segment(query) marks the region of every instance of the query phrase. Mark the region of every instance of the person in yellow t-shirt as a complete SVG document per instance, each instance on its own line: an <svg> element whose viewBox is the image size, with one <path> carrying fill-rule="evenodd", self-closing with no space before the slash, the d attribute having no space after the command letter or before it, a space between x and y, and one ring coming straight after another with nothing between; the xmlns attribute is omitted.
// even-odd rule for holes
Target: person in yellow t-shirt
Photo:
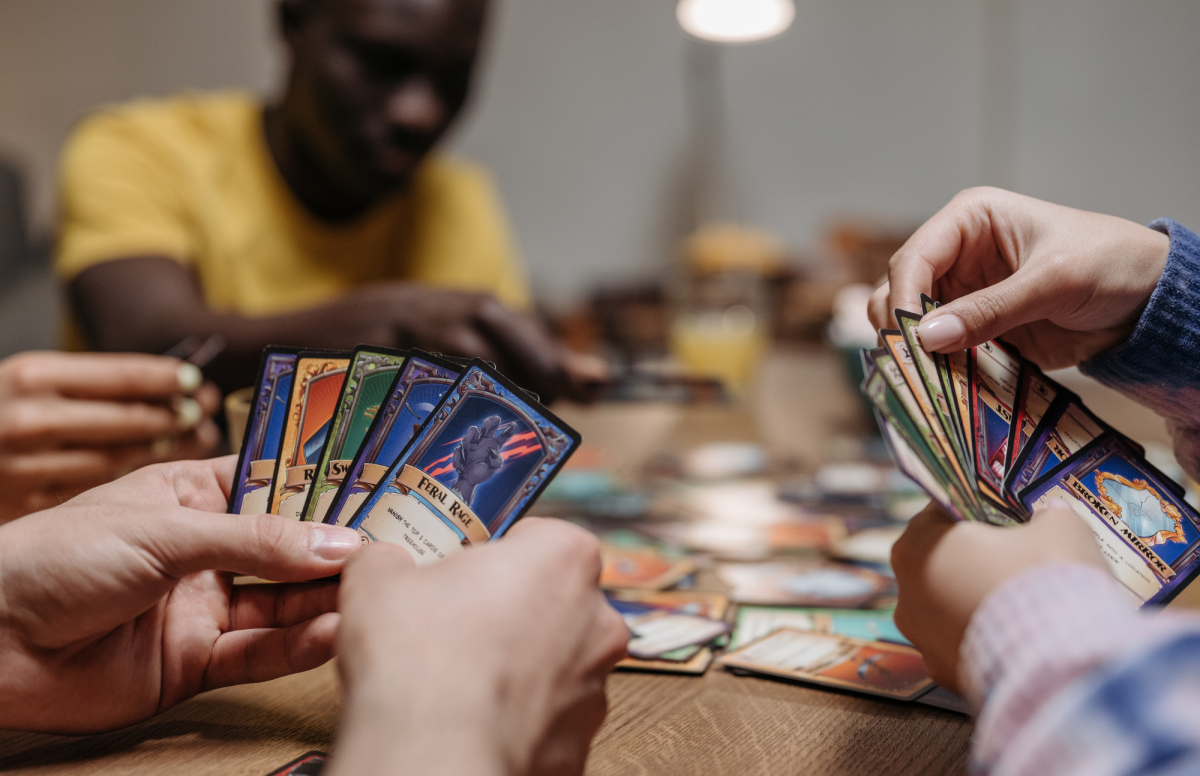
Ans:
<svg viewBox="0 0 1200 776"><path fill-rule="evenodd" d="M191 94L160 101L141 101L100 111L78 125L64 153L61 174L62 218L55 266L72 299L71 344L111 351L162 352L191 334L221 334L228 346L207 371L225 390L251 384L261 348L270 343L346 349L360 343L410 347L492 360L521 385L549 397L577 393L571 357L528 313L528 291L494 187L484 170L433 152L466 100L487 12L487 0L280 0L279 18L291 60L283 97L269 106L243 93Z"/></svg>

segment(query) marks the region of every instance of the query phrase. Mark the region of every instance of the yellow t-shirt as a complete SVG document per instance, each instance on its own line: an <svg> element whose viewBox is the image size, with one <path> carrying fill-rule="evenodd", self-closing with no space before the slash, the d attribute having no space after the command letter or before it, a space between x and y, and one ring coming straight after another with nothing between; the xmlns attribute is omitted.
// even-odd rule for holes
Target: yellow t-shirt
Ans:
<svg viewBox="0 0 1200 776"><path fill-rule="evenodd" d="M283 314L323 303L371 280L396 279L417 281L436 287L490 292L512 307L528 306L528 292L495 189L485 170L434 154L422 164L409 191L386 200L355 221L332 225L314 218L291 193L270 155L262 129L262 104L245 93L219 93L133 103L103 110L81 123L66 145L61 170L62 217L56 261L58 276L67 281L90 266L125 257L166 256L196 270L208 305L214 310L252 316Z"/></svg>

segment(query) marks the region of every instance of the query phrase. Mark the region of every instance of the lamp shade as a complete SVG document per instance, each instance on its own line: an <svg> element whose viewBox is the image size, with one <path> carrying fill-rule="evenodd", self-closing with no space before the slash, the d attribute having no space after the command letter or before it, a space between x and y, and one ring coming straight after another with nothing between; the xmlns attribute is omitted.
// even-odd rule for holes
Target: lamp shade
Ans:
<svg viewBox="0 0 1200 776"><path fill-rule="evenodd" d="M687 33L704 40L723 43L741 43L765 40L781 34L790 27L795 17L796 10L794 0L680 0L676 9L676 16L681 26Z"/></svg>

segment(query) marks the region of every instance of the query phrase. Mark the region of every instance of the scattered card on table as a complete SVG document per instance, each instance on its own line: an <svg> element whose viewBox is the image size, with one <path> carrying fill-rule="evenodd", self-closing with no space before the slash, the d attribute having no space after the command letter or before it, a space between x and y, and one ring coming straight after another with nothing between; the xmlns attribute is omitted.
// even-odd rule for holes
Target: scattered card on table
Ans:
<svg viewBox="0 0 1200 776"><path fill-rule="evenodd" d="M714 620L723 620L729 607L729 600L725 595L692 591L666 591L632 590L609 590L607 597L617 610L630 620L656 610L704 617ZM616 667L624 670L691 675L703 675L713 659L713 653L709 646L691 650L685 649L663 655L660 659L642 659L628 657L620 661Z"/></svg>
<svg viewBox="0 0 1200 776"><path fill-rule="evenodd" d="M723 619L729 606L729 598L721 594L701 592L689 590L679 591L664 591L625 589L623 590L611 590L605 594L612 601L619 601L642 606L645 611L655 609L716 619Z"/></svg>
<svg viewBox="0 0 1200 776"><path fill-rule="evenodd" d="M368 541L389 541L407 548L419 565L430 563L470 546L500 537L527 509L580 444L580 435L481 360L475 359L441 401L350 522Z"/></svg>
<svg viewBox="0 0 1200 776"><path fill-rule="evenodd" d="M605 589L620 588L651 590L662 590L675 584L694 571L693 560L682 556L669 556L651 547L625 547L602 545L602 568L599 585Z"/></svg>
<svg viewBox="0 0 1200 776"><path fill-rule="evenodd" d="M740 605L736 611L730 649L737 649L783 627L852 637L861 639L906 644L910 644L895 626L892 610L858 610Z"/></svg>
<svg viewBox="0 0 1200 776"><path fill-rule="evenodd" d="M300 350L268 347L263 352L252 406L244 435L228 509L231 514L260 514L268 512L270 494L287 411L296 361Z"/></svg>
<svg viewBox="0 0 1200 776"><path fill-rule="evenodd" d="M629 622L633 636L628 645L629 656L641 659L656 659L669 652L691 646L707 644L730 630L730 625L726 622L693 615L657 611L636 618Z"/></svg>
<svg viewBox="0 0 1200 776"><path fill-rule="evenodd" d="M831 608L858 608L866 605L890 586L890 581L876 572L855 566L814 562L768 562L764 563L725 563L717 567L717 576L731 588L730 598L740 603L777 604Z"/></svg>
<svg viewBox="0 0 1200 776"><path fill-rule="evenodd" d="M379 483L390 466L399 456L448 390L460 377L463 366L453 361L413 349L381 405L374 420L334 495L323 519L330 524L346 525L362 503Z"/></svg>
<svg viewBox="0 0 1200 776"><path fill-rule="evenodd" d="M325 442L350 361L350 353L338 351L303 351L298 357L272 487L268 512L299 520L322 448Z"/></svg>
<svg viewBox="0 0 1200 776"><path fill-rule="evenodd" d="M407 356L406 351L361 346L355 349L329 424L301 515L301 520L323 522L332 499L388 394L394 385Z"/></svg>
<svg viewBox="0 0 1200 776"><path fill-rule="evenodd" d="M763 638L718 658L722 665L754 673L903 700L913 700L928 690L933 684L927 673L920 653L908 646L798 630L782 627Z"/></svg>

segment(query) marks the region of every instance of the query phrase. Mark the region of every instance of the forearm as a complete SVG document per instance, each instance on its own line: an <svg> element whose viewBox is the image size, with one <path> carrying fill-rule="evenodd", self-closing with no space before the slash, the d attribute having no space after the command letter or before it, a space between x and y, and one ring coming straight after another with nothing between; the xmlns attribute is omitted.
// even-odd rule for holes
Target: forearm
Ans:
<svg viewBox="0 0 1200 776"><path fill-rule="evenodd" d="M102 351L162 353L190 335L224 337L225 348L204 371L226 392L252 384L262 349L269 344L324 348L349 349L360 343L353 326L345 326L347 316L339 301L285 315L257 317L214 311L204 301L195 278L184 268L169 259L149 257L118 260L86 270L69 285L73 305L92 345ZM384 326L375 338L383 345L391 333Z"/></svg>
<svg viewBox="0 0 1200 776"><path fill-rule="evenodd" d="M995 774L1042 773L1051 775L1096 773L1139 774L1146 765L1133 755L1150 752L1161 735L1171 736L1172 730L1162 730L1157 717L1165 708L1189 708L1200 702L1193 676L1200 676L1200 621L1171 615L1139 613L1105 572L1081 566L1044 567L1016 578L991 595L973 618L962 647L963 683L976 705L983 703L976 730L973 753L978 769ZM1200 735L1171 741L1185 757L1200 758ZM1161 658L1164 648L1171 658Z"/></svg>
<svg viewBox="0 0 1200 776"><path fill-rule="evenodd" d="M1164 416L1175 429L1200 429L1200 237L1172 220L1161 219L1152 223L1151 227L1170 235L1170 247L1166 267L1133 333L1125 344L1081 364L1081 371L1101 382L1125 393ZM1110 271L1121 272L1121 266L1114 265ZM1195 462L1182 460L1185 465Z"/></svg>

